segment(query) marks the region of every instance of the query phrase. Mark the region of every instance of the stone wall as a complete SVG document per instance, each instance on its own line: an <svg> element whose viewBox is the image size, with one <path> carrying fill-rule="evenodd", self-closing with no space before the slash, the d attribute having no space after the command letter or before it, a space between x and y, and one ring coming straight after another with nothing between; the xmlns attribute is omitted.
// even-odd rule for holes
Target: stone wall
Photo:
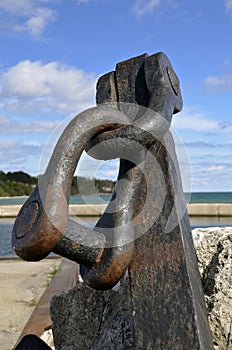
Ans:
<svg viewBox="0 0 232 350"><path fill-rule="evenodd" d="M203 288L208 313L208 317L213 339L214 346L215 350L228 350L232 349L232 275L232 228L226 228L201 228L193 230L193 236Z"/></svg>

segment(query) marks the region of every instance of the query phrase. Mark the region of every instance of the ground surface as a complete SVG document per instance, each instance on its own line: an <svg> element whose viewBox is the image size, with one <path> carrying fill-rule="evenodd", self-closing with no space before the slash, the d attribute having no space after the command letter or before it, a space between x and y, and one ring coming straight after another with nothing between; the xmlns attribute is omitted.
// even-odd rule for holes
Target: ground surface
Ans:
<svg viewBox="0 0 232 350"><path fill-rule="evenodd" d="M49 280L53 277L54 273L60 264L62 259L47 259L40 262L27 262L17 259L11 259L9 260L0 260L0 343L0 350L12 350L20 334L33 311L36 304L47 287Z"/></svg>

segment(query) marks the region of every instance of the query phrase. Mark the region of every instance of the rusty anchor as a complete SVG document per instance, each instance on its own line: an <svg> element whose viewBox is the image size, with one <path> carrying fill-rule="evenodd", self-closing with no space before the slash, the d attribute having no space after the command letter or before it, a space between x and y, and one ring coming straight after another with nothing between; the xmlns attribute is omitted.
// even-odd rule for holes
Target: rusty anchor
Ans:
<svg viewBox="0 0 232 350"><path fill-rule="evenodd" d="M17 217L12 234L12 246L17 254L27 260L40 260L53 251L81 264L81 272L84 282L93 289L106 290L112 288L128 270L132 308L134 336L133 349L170 349L175 350L188 349L205 350L213 349L202 292L197 263L189 226L186 204L182 202L182 212L175 194L176 190L182 191L173 141L169 129L173 115L182 109L182 100L178 79L168 58L162 52L151 56L142 55L117 64L116 70L101 77L98 82L97 99L98 107L85 111L72 120L60 138L42 180L22 208ZM120 158L119 174L111 202L93 230L86 229L68 219L68 200L72 177L81 154L84 149L93 157L100 159ZM158 167L154 168L154 158ZM172 225L168 222L171 216Z"/></svg>

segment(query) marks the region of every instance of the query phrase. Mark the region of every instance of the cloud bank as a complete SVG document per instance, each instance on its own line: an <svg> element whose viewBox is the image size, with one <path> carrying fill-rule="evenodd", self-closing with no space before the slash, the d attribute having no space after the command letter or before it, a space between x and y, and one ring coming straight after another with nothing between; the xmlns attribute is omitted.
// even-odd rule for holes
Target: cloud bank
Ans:
<svg viewBox="0 0 232 350"><path fill-rule="evenodd" d="M232 12L232 0L225 0L225 4L227 12L230 13Z"/></svg>
<svg viewBox="0 0 232 350"><path fill-rule="evenodd" d="M181 130L186 129L200 132L201 131L208 131L219 128L218 127L218 122L214 120L211 120L205 117L202 113L198 112L187 111L183 111L175 117L173 119L173 124L174 128Z"/></svg>
<svg viewBox="0 0 232 350"><path fill-rule="evenodd" d="M38 111L49 113L57 112L66 113L74 113L84 109L94 104L96 78L93 74L87 73L80 69L60 64L57 62L51 62L43 64L40 60L33 62L29 60L25 60L10 68L2 74L2 84L0 96L0 101L7 111L16 111L25 114Z"/></svg>
<svg viewBox="0 0 232 350"><path fill-rule="evenodd" d="M232 72L227 72L229 73L222 75L224 76L208 76L203 82L210 92L221 93L225 92L230 91L232 90Z"/></svg>
<svg viewBox="0 0 232 350"><path fill-rule="evenodd" d="M49 5L53 0L0 0L0 14L1 26L6 29L17 32L26 32L35 37L42 35L45 29L49 24L55 20L56 16L55 12Z"/></svg>
<svg viewBox="0 0 232 350"><path fill-rule="evenodd" d="M0 134L6 134L6 130L8 135L9 134L15 134L30 133L28 134L35 133L49 133L53 131L54 129L60 125L60 121L42 121L20 122L12 122L9 118L0 115Z"/></svg>

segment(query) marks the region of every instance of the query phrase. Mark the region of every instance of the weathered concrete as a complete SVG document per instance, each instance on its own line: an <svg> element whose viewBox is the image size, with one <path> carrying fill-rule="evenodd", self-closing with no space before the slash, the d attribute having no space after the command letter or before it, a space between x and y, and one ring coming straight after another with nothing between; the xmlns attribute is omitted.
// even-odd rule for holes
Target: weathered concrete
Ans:
<svg viewBox="0 0 232 350"><path fill-rule="evenodd" d="M232 203L189 203L187 206L189 216L195 216L204 217L204 216L211 217L209 216L216 217L232 217ZM94 216L98 217L98 216L102 215L106 208L106 204L89 204L91 205L83 204L71 204L69 207L69 216ZM22 205L0 205L0 217L4 218L5 217L12 218L16 217Z"/></svg>
<svg viewBox="0 0 232 350"><path fill-rule="evenodd" d="M55 278L53 278L43 294L40 299L28 321L25 325L19 337L18 342L27 334L34 334L40 336L46 331L44 330L50 329L52 324L49 312L50 306L50 300L53 295L61 291L69 290L75 286L78 278L78 265L73 262L66 259L63 259L56 273Z"/></svg>
<svg viewBox="0 0 232 350"><path fill-rule="evenodd" d="M71 204L70 206L69 204L69 215L72 216L72 215L79 216L99 216L103 214L106 208L106 204L93 204L89 205L87 204L83 204L75 205Z"/></svg>
<svg viewBox="0 0 232 350"><path fill-rule="evenodd" d="M232 228L223 227L223 228L212 227L210 228L201 228L193 230L193 237L197 255L199 268L207 307L209 322L213 338L213 341L215 350L228 350L232 349L232 321L231 317L232 303L232 292L231 288L232 284Z"/></svg>
<svg viewBox="0 0 232 350"><path fill-rule="evenodd" d="M16 217L21 207L21 205L0 205L0 217L5 218L3 217L7 217L9 218L14 217L12 218Z"/></svg>
<svg viewBox="0 0 232 350"><path fill-rule="evenodd" d="M93 204L89 205L85 204L79 204L75 205L71 204L70 206L69 204L69 215L72 216L98 216L102 215L107 205L103 204ZM20 209L21 209L21 205L0 205L0 217L5 218L3 217L9 218L13 218L17 216Z"/></svg>
<svg viewBox="0 0 232 350"><path fill-rule="evenodd" d="M60 259L55 258L51 259L46 259L38 263L28 263L12 256L11 259L1 259L0 264L0 316L0 350L12 350L23 328L33 311L35 305L38 301L45 290L47 281L51 271L52 271L60 265ZM60 291L63 290L60 285Z"/></svg>
<svg viewBox="0 0 232 350"><path fill-rule="evenodd" d="M211 217L209 216L218 217L228 217L232 216L232 203L190 203L192 204L188 204L188 212L189 216L204 216Z"/></svg>

